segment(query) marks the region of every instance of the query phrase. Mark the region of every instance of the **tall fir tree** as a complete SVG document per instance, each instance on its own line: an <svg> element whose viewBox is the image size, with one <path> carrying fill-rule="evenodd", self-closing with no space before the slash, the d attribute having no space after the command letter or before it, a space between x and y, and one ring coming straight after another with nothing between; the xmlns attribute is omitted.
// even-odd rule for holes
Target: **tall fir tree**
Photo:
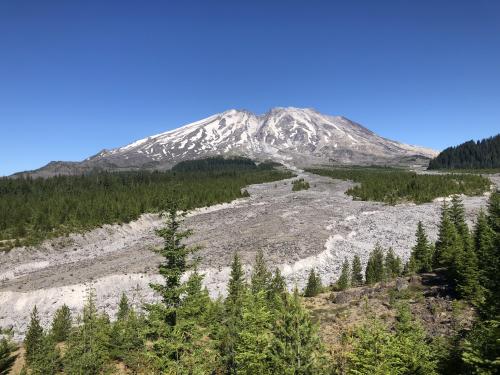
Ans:
<svg viewBox="0 0 500 375"><path fill-rule="evenodd" d="M319 276L315 271L314 269L311 269L309 273L308 280L304 292L304 296L309 297L313 297L317 295L321 292L322 287L321 282L321 280Z"/></svg>
<svg viewBox="0 0 500 375"><path fill-rule="evenodd" d="M341 273L338 280L337 279L336 285L337 289L341 290L345 290L350 287L351 275L350 265L348 260L349 259L345 258L342 265Z"/></svg>
<svg viewBox="0 0 500 375"><path fill-rule="evenodd" d="M362 267L360 257L356 254L353 258L351 270L351 285L354 287L359 286L363 284L363 280Z"/></svg>
<svg viewBox="0 0 500 375"><path fill-rule="evenodd" d="M263 290L268 296L270 285L271 274L268 269L265 261L263 251L259 250L256 255L253 270L251 277L251 289L253 293L258 293Z"/></svg>
<svg viewBox="0 0 500 375"><path fill-rule="evenodd" d="M30 320L24 341L26 364L31 365L35 361L36 357L39 353L43 347L44 333L43 329L41 325L37 307L35 305L32 311Z"/></svg>
<svg viewBox="0 0 500 375"><path fill-rule="evenodd" d="M55 313L52 324L51 329L51 333L56 342L62 342L67 340L71 331L72 325L72 318L70 309L67 305L63 304Z"/></svg>
<svg viewBox="0 0 500 375"><path fill-rule="evenodd" d="M118 308L117 317L116 315L117 320L122 320L126 318L130 310L130 307L128 299L125 293L122 293L119 303Z"/></svg>
<svg viewBox="0 0 500 375"><path fill-rule="evenodd" d="M384 263L384 253L382 248L377 244L372 252L370 253L365 272L365 279L367 284L370 285L379 282L383 281L386 279Z"/></svg>
<svg viewBox="0 0 500 375"><path fill-rule="evenodd" d="M420 220L418 223L416 234L416 245L412 248L410 264L410 270L412 273L429 272L432 270L432 265L433 259L432 248L429 242L422 223Z"/></svg>
<svg viewBox="0 0 500 375"><path fill-rule="evenodd" d="M394 278L399 277L402 272L402 263L401 258L395 255L394 250L390 247L385 257L384 266L385 264L385 271L386 277L391 279Z"/></svg>
<svg viewBox="0 0 500 375"><path fill-rule="evenodd" d="M307 311L302 305L298 291L295 289L293 295L286 294L285 302L282 308L277 312L276 321L272 329L273 335L270 347L270 373L274 374L293 375L306 375L319 374L323 373L323 350L317 328L312 322Z"/></svg>

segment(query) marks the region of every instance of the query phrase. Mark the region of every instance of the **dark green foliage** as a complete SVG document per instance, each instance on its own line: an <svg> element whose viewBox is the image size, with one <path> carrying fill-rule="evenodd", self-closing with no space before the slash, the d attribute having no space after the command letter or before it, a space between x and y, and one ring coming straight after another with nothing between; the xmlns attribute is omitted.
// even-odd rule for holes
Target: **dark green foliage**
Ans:
<svg viewBox="0 0 500 375"><path fill-rule="evenodd" d="M490 185L489 180L481 176L469 174L457 174L435 175L417 174L413 172L389 168L340 168L338 169L312 169L308 172L344 180L351 180L361 184L350 189L346 193L359 200L368 201L377 201L392 204L409 201L419 204L429 202L438 197L447 196L454 194L478 195L488 190Z"/></svg>
<svg viewBox="0 0 500 375"><path fill-rule="evenodd" d="M409 271L412 273L429 272L432 270L433 256L433 249L429 242L422 223L420 220L417 227L416 236L416 245L412 249L409 266Z"/></svg>
<svg viewBox="0 0 500 375"><path fill-rule="evenodd" d="M70 333L72 325L72 319L70 309L65 304L55 312L54 318L52 324L51 330L51 334L56 342L61 342L66 341Z"/></svg>
<svg viewBox="0 0 500 375"><path fill-rule="evenodd" d="M402 271L402 261L400 257L396 256L392 248L389 248L385 257L384 263L385 269L385 274L388 279L392 279L397 277L401 275Z"/></svg>
<svg viewBox="0 0 500 375"><path fill-rule="evenodd" d="M384 262L384 253L382 248L377 244L370 254L367 264L365 272L365 280L368 285L383 281L386 279L385 267Z"/></svg>
<svg viewBox="0 0 500 375"><path fill-rule="evenodd" d="M5 375L9 374L11 368L16 360L17 356L18 355L13 353L17 350L17 346L4 337L5 338L0 339L0 375Z"/></svg>
<svg viewBox="0 0 500 375"><path fill-rule="evenodd" d="M268 269L266 263L264 259L263 251L259 250L256 255L253 270L251 277L251 289L253 293L257 293L263 290L266 294L269 292L270 288L271 274Z"/></svg>
<svg viewBox="0 0 500 375"><path fill-rule="evenodd" d="M293 295L287 294L285 298L283 306L278 311L276 315L276 321L272 328L273 336L270 347L270 369L269 373L273 374L306 375L321 374L322 370L323 350L317 328L312 322L306 309L302 305L296 288Z"/></svg>
<svg viewBox="0 0 500 375"><path fill-rule="evenodd" d="M470 333L468 334L464 344L464 350L462 354L462 358L467 368L467 373L476 374L492 375L500 373L500 322L495 319L490 321L478 322Z"/></svg>
<svg viewBox="0 0 500 375"><path fill-rule="evenodd" d="M158 212L165 201L174 199L183 202L183 208L189 209L229 201L244 196L242 188L253 183L274 181L293 176L290 172L274 169L273 165L264 163L258 166L248 159L225 159L219 158L206 162L210 167L199 166L204 160L187 162L171 171L163 172L138 171L134 172L98 172L81 176L59 176L45 179L19 178L0 178L0 249L22 244L34 244L46 238L89 229L105 224L127 222L136 219L144 212Z"/></svg>
<svg viewBox="0 0 500 375"><path fill-rule="evenodd" d="M344 290L350 287L351 277L352 279L350 265L348 260L349 259L345 258L343 263L342 266L341 274L339 278L336 283L336 288L339 290Z"/></svg>
<svg viewBox="0 0 500 375"><path fill-rule="evenodd" d="M280 296L282 297L286 294L287 290L286 283L284 278L281 274L279 268L276 268L273 274L271 281L271 291L272 295L276 296ZM320 282L321 284L321 280L319 280Z"/></svg>
<svg viewBox="0 0 500 375"><path fill-rule="evenodd" d="M65 373L71 375L81 375L79 374L98 375L109 366L110 353L110 335L111 327L108 316L103 314L98 313L95 302L95 296L91 290L84 308L83 315L80 323L72 332L68 341L68 347L63 360Z"/></svg>
<svg viewBox="0 0 500 375"><path fill-rule="evenodd" d="M122 293L119 303L118 308L117 317L116 315L117 320L122 320L126 318L130 310L130 306L128 300L128 299L125 293Z"/></svg>
<svg viewBox="0 0 500 375"><path fill-rule="evenodd" d="M292 191L295 191L306 190L310 188L310 184L302 178L300 178L300 179L292 181Z"/></svg>
<svg viewBox="0 0 500 375"><path fill-rule="evenodd" d="M316 273L314 269L311 269L306 286L304 292L304 296L309 297L313 297L317 295L321 292L322 288L322 283L319 274Z"/></svg>
<svg viewBox="0 0 500 375"><path fill-rule="evenodd" d="M363 284L363 278L361 261L359 256L355 255L352 262L351 273L351 286L355 287Z"/></svg>
<svg viewBox="0 0 500 375"><path fill-rule="evenodd" d="M435 158L430 161L429 165L429 169L467 169L490 168L500 168L500 133L498 135L475 142L472 140L457 146L448 148L444 150Z"/></svg>
<svg viewBox="0 0 500 375"><path fill-rule="evenodd" d="M456 261L460 256L460 254L463 250L463 244L452 219L451 220L449 209L445 202L443 204L441 215L441 220L439 228L438 239L435 248L434 260L435 266L447 267L452 278L452 280L455 276L456 271L455 267L457 262Z"/></svg>
<svg viewBox="0 0 500 375"><path fill-rule="evenodd" d="M32 311L30 322L28 327L24 341L25 352L25 356L27 364L29 365L34 362L35 358L40 351L43 345L44 336L44 332L42 327L40 323L40 319L38 314L38 310L35 305Z"/></svg>

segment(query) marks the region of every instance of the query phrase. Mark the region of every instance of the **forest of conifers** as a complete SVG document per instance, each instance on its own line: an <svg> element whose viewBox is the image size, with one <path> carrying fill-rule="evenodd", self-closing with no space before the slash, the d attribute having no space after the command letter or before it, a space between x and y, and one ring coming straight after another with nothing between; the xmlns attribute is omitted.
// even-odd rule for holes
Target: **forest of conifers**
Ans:
<svg viewBox="0 0 500 375"><path fill-rule="evenodd" d="M241 197L247 193L241 189L250 184L273 181L291 177L293 173L276 169L274 163L262 163L257 165L251 160L242 158L226 159L218 157L195 161L181 162L170 171L164 172L101 172L75 176L58 176L45 179L17 178L0 178L0 249L23 244L32 244L49 237L66 234L73 231L86 230L105 224L126 222L136 219L141 213L158 211L166 201L174 199L180 201L183 208L188 209L229 201Z"/></svg>
<svg viewBox="0 0 500 375"><path fill-rule="evenodd" d="M457 146L447 148L441 152L438 156L430 161L429 165L429 169L483 169L500 168L500 133L498 135L475 142L472 140Z"/></svg>
<svg viewBox="0 0 500 375"><path fill-rule="evenodd" d="M454 194L476 195L481 194L489 189L490 183L488 179L475 174L423 174L392 168L373 167L369 168L358 167L352 168L309 169L308 172L343 180L351 180L360 184L349 189L346 193L359 200L368 201L377 201L392 204L404 202L427 203L438 197L448 196Z"/></svg>
<svg viewBox="0 0 500 375"><path fill-rule="evenodd" d="M164 282L150 285L160 296L158 303L142 306L141 310L134 309L123 294L114 322L106 313L97 309L93 293L89 295L82 317L75 320L66 306L62 306L55 314L50 328L42 328L35 306L24 342L24 368L21 374L52 375L62 373L70 375L94 375L111 373L130 374L206 374L363 375L467 375L471 374L494 375L500 372L500 298L500 193L492 193L487 212L480 212L472 231L467 227L462 203L456 196L450 205L443 206L437 243L430 243L420 223L416 231L416 244L403 271L399 259L377 246L370 256L363 279L359 262L354 258L350 276L344 263L342 274L334 287L344 289L354 286L383 282L398 276L403 272L409 275L439 269L444 271L457 299L474 307L477 312L472 328L447 337L434 336L425 330L418 316L413 315L410 308L411 300L398 300L394 325L389 326L379 317L374 316L356 326L340 340L341 348L329 351L322 340L318 325L313 322L297 288L290 294L278 269L273 272L268 269L261 251L257 255L251 276L247 279L239 257L235 253L225 299L210 299L207 290L202 287L203 276L194 270L184 283L180 276L193 267L186 257L194 250L184 246L181 241L188 233L179 231L178 206L168 206L166 226L156 232L164 239L164 247L156 250L164 259L158 270ZM16 345L3 338L0 342L0 373L6 373L16 357ZM310 278L305 294L318 292L317 278ZM370 300L366 299L366 309L370 308Z"/></svg>

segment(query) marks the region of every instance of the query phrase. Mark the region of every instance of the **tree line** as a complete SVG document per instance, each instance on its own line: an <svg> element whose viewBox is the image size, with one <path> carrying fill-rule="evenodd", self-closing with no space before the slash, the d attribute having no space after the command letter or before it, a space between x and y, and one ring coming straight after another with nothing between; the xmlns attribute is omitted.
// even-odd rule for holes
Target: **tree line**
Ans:
<svg viewBox="0 0 500 375"><path fill-rule="evenodd" d="M429 169L483 169L500 168L500 133L498 135L475 142L472 140L456 146L447 148L441 152L438 156L430 161L429 165Z"/></svg>
<svg viewBox="0 0 500 375"><path fill-rule="evenodd" d="M228 159L219 157L206 159L182 162L170 171L162 172L136 171L132 172L98 172L77 176L58 176L45 179L41 178L0 178L0 250L15 246L35 244L43 239L94 228L104 224L129 222L136 219L144 212L158 212L166 200L174 198L182 202L183 208L188 209L225 202L248 195L242 188L250 184L273 181L291 177L291 172L276 169L274 163L262 163L257 165L251 160L242 158Z"/></svg>
<svg viewBox="0 0 500 375"><path fill-rule="evenodd" d="M418 204L429 202L438 197L447 196L454 194L479 195L486 191L491 187L488 179L478 175L468 174L449 174L437 175L423 174L391 168L361 168L309 169L309 172L337 179L349 180L360 183L347 190L346 194L351 195L354 199L366 201L377 201L392 204L404 202L414 202Z"/></svg>

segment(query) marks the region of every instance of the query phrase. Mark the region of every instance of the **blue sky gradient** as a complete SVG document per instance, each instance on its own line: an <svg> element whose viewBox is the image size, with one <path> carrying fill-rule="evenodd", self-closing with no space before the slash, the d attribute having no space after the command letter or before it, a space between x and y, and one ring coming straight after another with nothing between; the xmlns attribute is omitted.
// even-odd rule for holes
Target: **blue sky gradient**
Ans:
<svg viewBox="0 0 500 375"><path fill-rule="evenodd" d="M241 108L262 113L275 106L312 107L324 113L345 116L388 138L439 149L468 140L490 136L500 131L500 2L495 0L463 1L395 1L319 1L315 0L251 1L129 1L5 0L0 3L0 175L39 167L52 160L80 160L106 148L117 147L147 136L168 130L230 108Z"/></svg>

